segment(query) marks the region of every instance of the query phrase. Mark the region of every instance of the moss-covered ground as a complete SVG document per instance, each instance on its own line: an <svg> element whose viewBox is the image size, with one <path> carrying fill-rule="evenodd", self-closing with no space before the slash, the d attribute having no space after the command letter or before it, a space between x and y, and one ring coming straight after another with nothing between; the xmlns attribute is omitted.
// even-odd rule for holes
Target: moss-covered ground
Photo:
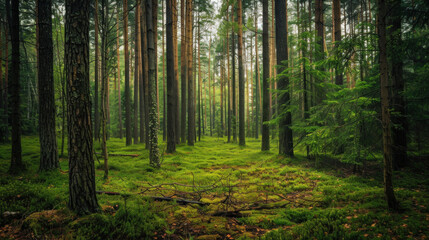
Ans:
<svg viewBox="0 0 429 240"><path fill-rule="evenodd" d="M108 140L109 162L109 178L104 180L103 162L101 156L95 161L97 190L120 195L97 194L101 212L80 218L67 209L68 191L68 162L66 157L60 158L61 170L44 173L38 173L39 150L38 137L23 137L23 158L28 170L20 175L8 175L10 145L0 145L0 208L2 215L0 221L0 239L26 239L33 238L56 239L230 239L244 238L287 239L427 239L429 232L429 178L427 160L413 162L410 167L395 173L394 185L396 194L401 206L400 212L389 212L384 199L381 167L378 160L369 161L364 174L352 174L352 167L343 165L331 159L320 157L317 162L304 158L298 151L295 159L279 157L275 147L269 152L260 152L260 140L247 139L246 147L228 143L216 137L205 137L193 147L182 144L178 146L176 154L162 154L162 168L156 169L149 166L148 153L143 143L126 147L124 140L112 139ZM179 204L178 199L198 201L203 204ZM176 201L157 201L153 197L166 197ZM6 216L4 212L13 212L17 214ZM113 154L131 155L127 156L113 156ZM165 148L161 143L161 151ZM100 151L96 145L96 152Z"/></svg>

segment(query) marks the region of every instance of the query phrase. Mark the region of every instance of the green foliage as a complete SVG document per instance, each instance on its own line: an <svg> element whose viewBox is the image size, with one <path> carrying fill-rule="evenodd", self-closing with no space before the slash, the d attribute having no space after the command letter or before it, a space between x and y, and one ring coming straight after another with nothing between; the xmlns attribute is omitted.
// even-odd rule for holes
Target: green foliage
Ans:
<svg viewBox="0 0 429 240"><path fill-rule="evenodd" d="M75 230L73 237L77 238L90 239L148 239L152 237L153 233L165 227L165 222L163 219L163 215L155 212L150 202L143 201L140 199L135 199L120 206L117 212L113 215L97 213L78 219L70 225L71 229Z"/></svg>

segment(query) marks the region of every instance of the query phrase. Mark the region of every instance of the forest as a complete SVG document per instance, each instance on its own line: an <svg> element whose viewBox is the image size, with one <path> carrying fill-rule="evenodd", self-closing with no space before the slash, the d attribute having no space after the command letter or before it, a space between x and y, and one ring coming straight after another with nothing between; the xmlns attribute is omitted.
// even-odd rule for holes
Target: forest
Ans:
<svg viewBox="0 0 429 240"><path fill-rule="evenodd" d="M429 239L429 2L425 0L28 0L0 0L0 239L366 239Z"/></svg>

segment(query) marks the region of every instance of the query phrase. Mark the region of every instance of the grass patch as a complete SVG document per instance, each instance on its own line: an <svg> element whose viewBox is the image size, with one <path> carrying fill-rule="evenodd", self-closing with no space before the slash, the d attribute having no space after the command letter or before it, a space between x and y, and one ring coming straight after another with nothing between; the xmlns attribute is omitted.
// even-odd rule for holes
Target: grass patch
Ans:
<svg viewBox="0 0 429 240"><path fill-rule="evenodd" d="M108 153L131 154L139 156L109 156L109 179L103 180L104 166L101 156L95 161L97 190L122 193L118 196L97 195L102 212L79 218L66 210L68 198L68 158L60 159L61 170L44 173L38 173L39 149L37 137L23 137L23 158L28 170L20 175L12 176L8 174L10 145L0 145L0 212L10 211L22 214L21 219L0 218L0 239L15 236L26 238L50 238L137 239L148 238L193 239L228 238L298 239L314 238L321 239L353 239L370 238L391 239L422 238L428 235L429 215L427 207L429 203L429 180L428 171L414 171L413 166L395 174L394 184L396 194L403 210L399 213L388 212L384 198L382 178L379 171L365 177L347 174L347 169L338 171L323 164L323 159L319 159L318 165L304 158L299 151L294 159L276 156L277 149L260 152L260 141L249 139L245 148L214 137L205 137L193 147L178 144L176 154L164 154L161 169L152 168L149 163L148 152L142 143L125 147L125 140L112 138L108 142ZM204 202L207 206L191 205L180 205L174 201L170 202L152 201L151 196L166 196ZM56 216L56 224L45 220ZM96 152L101 152L100 145L95 143ZM164 150L164 142L159 148Z"/></svg>

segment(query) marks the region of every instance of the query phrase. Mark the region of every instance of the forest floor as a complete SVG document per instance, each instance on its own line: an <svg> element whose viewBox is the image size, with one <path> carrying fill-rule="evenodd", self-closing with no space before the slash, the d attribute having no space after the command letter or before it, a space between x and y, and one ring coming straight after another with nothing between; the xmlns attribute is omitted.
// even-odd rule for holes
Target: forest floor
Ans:
<svg viewBox="0 0 429 240"><path fill-rule="evenodd" d="M205 137L193 147L182 144L178 146L176 154L163 154L161 169L156 169L149 166L148 153L143 144L125 147L124 140L112 139L108 141L109 161L109 178L104 180L103 160L99 155L95 163L97 196L102 212L80 218L67 210L68 190L68 158L60 158L61 171L38 173L39 150L38 137L23 137L23 159L27 166L27 172L14 176L7 174L10 155L10 145L0 145L0 239L71 239L75 238L88 239L241 239L261 237L267 239L427 239L429 235L429 172L427 160L414 162L412 166L394 174L395 192L401 207L400 213L389 212L384 199L382 173L379 160L369 160L365 175L353 174L352 166L343 164L331 158L322 157L316 162L305 158L298 152L297 157L291 159L278 156L276 147L267 152L260 152L260 140L248 139L245 148L216 137ZM162 152L166 148L161 144Z"/></svg>

